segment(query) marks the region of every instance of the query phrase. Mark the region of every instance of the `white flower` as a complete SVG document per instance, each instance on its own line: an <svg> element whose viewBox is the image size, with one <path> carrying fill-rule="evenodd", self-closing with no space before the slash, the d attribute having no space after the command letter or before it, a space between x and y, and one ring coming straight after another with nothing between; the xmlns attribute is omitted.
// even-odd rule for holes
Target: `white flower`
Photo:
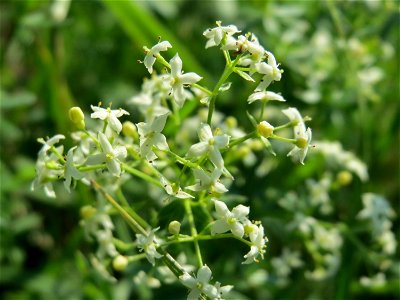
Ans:
<svg viewBox="0 0 400 300"><path fill-rule="evenodd" d="M186 99L186 96L184 88L185 85L190 85L195 83L202 79L202 77L193 72L183 73L182 68L182 61L177 53L170 61L171 69L171 74L166 77L170 79L171 83L172 91L173 96L180 108Z"/></svg>
<svg viewBox="0 0 400 300"><path fill-rule="evenodd" d="M160 51L165 51L169 48L172 48L172 45L167 41L163 41L158 43L154 46L147 52L144 60L144 64L145 66L148 70L150 74L153 72L153 66L156 60L156 58Z"/></svg>
<svg viewBox="0 0 400 300"><path fill-rule="evenodd" d="M310 142L311 142L312 134L310 127L306 131L306 127L304 121L299 112L296 108L289 108L282 111L290 120L293 124L297 124L293 128L296 141L294 148L288 153L288 156L293 156L297 160L299 160L301 164L304 164L304 160L307 154Z"/></svg>
<svg viewBox="0 0 400 300"><path fill-rule="evenodd" d="M134 104L136 108L138 108L141 113L145 116L145 121L149 122L153 121L155 117L166 114L170 112L169 109L166 108L160 105L159 100L150 93L146 92L143 92L133 97L129 100L129 103Z"/></svg>
<svg viewBox="0 0 400 300"><path fill-rule="evenodd" d="M72 178L79 180L83 178L84 174L77 169L74 165L74 156L73 152L77 147L75 146L69 150L67 154L66 161L64 177L65 178L64 185L67 191L70 192L70 189Z"/></svg>
<svg viewBox="0 0 400 300"><path fill-rule="evenodd" d="M261 91L265 90L268 87L272 81L280 81L283 71L278 68L279 66L276 62L276 60L274 56L271 52L266 51L268 56L268 60L267 58L268 63L262 62L255 64L256 71L261 74L264 74L263 78L260 83L257 87L256 90Z"/></svg>
<svg viewBox="0 0 400 300"><path fill-rule="evenodd" d="M239 205L232 209L232 213L228 208L225 203L221 201L216 200L214 201L217 219L212 226L211 230L211 234L223 233L230 230L235 236L242 238L244 234L244 226L242 222L246 220L249 213L249 207L243 206L244 205Z"/></svg>
<svg viewBox="0 0 400 300"><path fill-rule="evenodd" d="M270 91L257 91L259 92L255 92L249 96L248 100L247 100L249 104L250 104L258 100L267 102L272 100L279 101L283 102L286 101L281 95Z"/></svg>
<svg viewBox="0 0 400 300"><path fill-rule="evenodd" d="M264 235L264 229L262 225L260 224L254 232L249 235L252 245L250 250L244 257L246 260L241 264L249 264L253 262L253 261L258 262L257 257L260 255L263 259L265 251L265 244L268 240Z"/></svg>
<svg viewBox="0 0 400 300"><path fill-rule="evenodd" d="M217 288L209 283L210 279L211 279L212 273L208 266L205 265L199 269L196 277L193 277L189 274L185 272L183 275L179 276L179 278L183 285L184 285L190 289L190 294L189 292L187 300L198 300L199 296L203 293L208 297L214 299L218 297L218 292Z"/></svg>
<svg viewBox="0 0 400 300"><path fill-rule="evenodd" d="M223 169L224 163L222 156L219 150L225 147L229 144L229 136L225 134L221 135L213 136L211 129L209 125L202 123L198 132L200 141L199 143L192 145L187 154L189 158L196 157L200 157L208 152L211 161L215 166L215 167L219 169Z"/></svg>
<svg viewBox="0 0 400 300"><path fill-rule="evenodd" d="M171 184L165 177L161 176L160 179L160 181L163 187L168 194L181 199L193 198L195 197L183 191L180 186L175 184Z"/></svg>
<svg viewBox="0 0 400 300"><path fill-rule="evenodd" d="M217 22L218 27L207 29L207 30L203 32L203 34L208 40L206 44L205 48L207 48L219 45L225 36L229 37L236 33L240 32L235 25L221 26L221 22Z"/></svg>
<svg viewBox="0 0 400 300"><path fill-rule="evenodd" d="M193 173L197 181L196 185L188 186L187 189L195 191L210 190L210 192L223 193L227 192L228 191L224 185L219 181L220 175L221 177L222 172L221 170L216 168L211 174L209 174L205 171L202 169L193 169Z"/></svg>
<svg viewBox="0 0 400 300"><path fill-rule="evenodd" d="M51 138L46 141L42 138L38 138L37 142L44 144L38 154L38 158L36 164L36 176L35 180L31 183L31 191L35 190L39 186L43 186L46 195L51 198L55 198L56 197L52 183L52 181L62 176L63 172L62 168L58 161L59 157L53 152L48 153L51 148L62 139L66 139L64 135L58 134ZM61 157L64 147L62 145L54 149ZM55 168L49 169L48 166L49 164L54 165Z"/></svg>
<svg viewBox="0 0 400 300"><path fill-rule="evenodd" d="M168 115L169 114L166 114L155 117L152 123L147 123L141 122L137 124L138 131L140 136L140 152L141 156L146 158L147 160L152 161L158 157L155 154L152 149L153 146L161 150L168 150L169 148L167 143L166 138L161 132L164 128Z"/></svg>
<svg viewBox="0 0 400 300"><path fill-rule="evenodd" d="M122 109L112 110L108 107L109 108L105 109L101 107L91 105L92 110L95 111L91 114L91 118L96 118L107 121L111 128L119 134L122 129L122 125L118 118L124 115L129 115L129 112L126 111Z"/></svg>
<svg viewBox="0 0 400 300"><path fill-rule="evenodd" d="M137 247L141 250L139 251L144 251L149 262L154 266L155 264L155 259L161 258L163 255L157 252L156 247L157 249L157 243L158 245L155 235L155 231L159 229L158 228L154 229L146 236L142 234L136 234L137 242Z"/></svg>
<svg viewBox="0 0 400 300"><path fill-rule="evenodd" d="M103 153L98 154L88 157L87 164L91 165L103 163L105 162L108 169L112 175L119 177L121 172L120 160L127 156L127 149L123 146L117 146L113 148L108 139L102 132L98 132L98 137Z"/></svg>
<svg viewBox="0 0 400 300"><path fill-rule="evenodd" d="M221 283L217 281L214 286L216 287L217 291L217 295L216 299L223 299L222 296L232 290L233 286L234 285L226 285L221 287Z"/></svg>

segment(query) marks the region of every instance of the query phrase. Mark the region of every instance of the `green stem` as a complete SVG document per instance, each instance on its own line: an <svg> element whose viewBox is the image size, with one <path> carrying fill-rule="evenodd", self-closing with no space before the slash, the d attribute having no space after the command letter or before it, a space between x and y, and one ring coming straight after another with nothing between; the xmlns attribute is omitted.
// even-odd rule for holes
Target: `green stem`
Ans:
<svg viewBox="0 0 400 300"><path fill-rule="evenodd" d="M282 130L283 129L293 127L293 123L291 122L289 122L280 126L274 127L274 131Z"/></svg>
<svg viewBox="0 0 400 300"><path fill-rule="evenodd" d="M104 164L97 164L99 165L95 165L85 166L77 167L78 170L82 172L86 172L95 170L104 169L106 168L106 165Z"/></svg>
<svg viewBox="0 0 400 300"><path fill-rule="evenodd" d="M282 141L289 143L292 143L294 144L298 141L295 139L290 139L282 137L275 135L271 135L270 138Z"/></svg>
<svg viewBox="0 0 400 300"><path fill-rule="evenodd" d="M51 146L50 149L50 151L56 155L58 159L61 163L65 164L66 162L64 158L57 150L54 146Z"/></svg>
<svg viewBox="0 0 400 300"><path fill-rule="evenodd" d="M152 227L132 209L129 203L125 197L121 189L116 190L116 194L118 198L126 208L127 212L144 228L148 229Z"/></svg>
<svg viewBox="0 0 400 300"><path fill-rule="evenodd" d="M163 243L162 246L173 244L191 242L193 242L201 240L213 240L220 239L233 238L238 240L244 243L249 246L252 246L251 242L244 239L236 236L230 233L224 233L226 234L208 235L197 235L196 237L192 236L180 237L176 240L171 241Z"/></svg>
<svg viewBox="0 0 400 300"><path fill-rule="evenodd" d="M166 150L166 152L174 157L177 161L181 163L185 166L187 166L191 168L198 168L199 166L198 164L191 162L169 150Z"/></svg>
<svg viewBox="0 0 400 300"><path fill-rule="evenodd" d="M191 201L190 199L186 199L184 203L185 208L189 223L191 229L191 233L194 239L193 242L194 242L195 250L199 265L199 267L202 267L203 265L202 256L200 250L199 244L197 239L197 235L198 235L194 220L193 214L191 206Z"/></svg>
<svg viewBox="0 0 400 300"><path fill-rule="evenodd" d="M253 138L257 137L257 133L255 130L251 132L244 136L243 137L232 140L228 145L226 149L222 149L226 151L239 144L240 144L245 141L251 138Z"/></svg>
<svg viewBox="0 0 400 300"><path fill-rule="evenodd" d="M208 89L196 83L192 84L192 86L204 92L209 95L212 95L212 91L211 91Z"/></svg>

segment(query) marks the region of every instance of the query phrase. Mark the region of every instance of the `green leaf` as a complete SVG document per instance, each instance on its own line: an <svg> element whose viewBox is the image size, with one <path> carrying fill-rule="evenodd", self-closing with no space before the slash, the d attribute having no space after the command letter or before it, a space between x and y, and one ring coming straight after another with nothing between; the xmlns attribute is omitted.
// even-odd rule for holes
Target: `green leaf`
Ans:
<svg viewBox="0 0 400 300"><path fill-rule="evenodd" d="M234 72L236 73L244 79L248 81L255 82L255 81L251 76L244 72L240 70L235 70Z"/></svg>

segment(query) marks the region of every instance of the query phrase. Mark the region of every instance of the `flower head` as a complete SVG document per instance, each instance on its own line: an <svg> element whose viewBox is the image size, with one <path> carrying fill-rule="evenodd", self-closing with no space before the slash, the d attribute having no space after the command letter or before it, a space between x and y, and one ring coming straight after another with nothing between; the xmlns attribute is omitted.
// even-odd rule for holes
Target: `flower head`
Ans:
<svg viewBox="0 0 400 300"><path fill-rule="evenodd" d="M241 238L244 234L244 228L243 221L247 220L247 216L249 213L249 207L243 206L244 205L239 205L234 208L230 211L224 202L217 200L214 201L216 211L217 219L214 223L211 229L211 234L223 233L230 230L234 235Z"/></svg>
<svg viewBox="0 0 400 300"><path fill-rule="evenodd" d="M184 274L179 277L179 278L183 285L184 285L190 289L190 294L189 292L187 300L197 300L202 293L211 298L214 299L218 297L218 289L214 286L208 283L211 279L212 273L208 266L205 265L199 269L196 276L193 277L189 274L185 272Z"/></svg>
<svg viewBox="0 0 400 300"><path fill-rule="evenodd" d="M171 184L165 177L161 176L160 179L160 181L163 187L168 194L177 198L184 199L190 198L194 198L193 196L183 191L179 185L175 184Z"/></svg>
<svg viewBox="0 0 400 300"><path fill-rule="evenodd" d="M160 51L165 51L169 48L172 48L172 45L167 41L163 41L158 43L149 50L145 52L147 52L144 60L144 64L150 74L153 72L153 66L156 60L156 58Z"/></svg>
<svg viewBox="0 0 400 300"><path fill-rule="evenodd" d="M264 244L268 241L267 237L265 237L264 233L264 229L262 225L261 224L257 226L252 226L253 231L249 234L250 240L252 244L250 251L243 257L246 259L243 263L244 264L249 264L253 262L253 261L258 262L257 256L258 258L259 254L263 259L264 252L265 254L265 249L266 245Z"/></svg>
<svg viewBox="0 0 400 300"><path fill-rule="evenodd" d="M184 86L193 84L197 82L202 79L202 77L193 72L183 73L182 68L182 61L177 53L170 61L171 69L171 74L166 76L170 77L169 78L171 83L172 91L173 96L177 104L181 107L186 99L187 97L184 88Z"/></svg>
<svg viewBox="0 0 400 300"><path fill-rule="evenodd" d="M195 191L209 190L212 194L212 192L220 193L224 193L228 191L226 187L219 181L219 179L222 173L222 171L216 168L211 174L208 173L202 169L193 169L193 172L197 182L195 185L189 186L188 185L187 189Z"/></svg>
<svg viewBox="0 0 400 300"><path fill-rule="evenodd" d="M310 142L311 142L312 134L310 127L306 131L306 127L304 121L299 112L296 108L289 108L282 111L290 120L293 124L295 124L293 128L296 141L294 148L288 153L288 156L291 156L300 161L301 164L304 164L304 160L307 154Z"/></svg>
<svg viewBox="0 0 400 300"><path fill-rule="evenodd" d="M137 247L142 251L144 251L149 262L154 266L155 264L155 259L161 258L162 256L161 254L157 252L156 248L158 243L156 238L155 235L155 231L159 229L157 228L155 229L154 229L146 236L142 234L136 234L137 242Z"/></svg>
<svg viewBox="0 0 400 300"><path fill-rule="evenodd" d="M195 157L199 157L207 153L209 156L211 161L215 166L215 167L219 169L223 169L224 163L222 156L219 150L227 146L229 142L229 136L225 134L221 135L213 136L210 126L207 124L202 124L198 132L200 142L196 144L192 145L187 154L189 158Z"/></svg>
<svg viewBox="0 0 400 300"><path fill-rule="evenodd" d="M221 26L221 22L217 22L218 27L207 29L207 30L203 32L203 34L208 40L206 44L205 48L207 48L220 45L224 37L229 37L236 33L240 32L235 25Z"/></svg>
<svg viewBox="0 0 400 300"><path fill-rule="evenodd" d="M122 129L122 125L118 118L124 115L129 115L129 112L126 111L122 109L112 110L108 107L107 109L97 106L95 106L91 105L92 110L95 111L91 114L91 118L96 118L107 121L111 128L119 134Z"/></svg>
<svg viewBox="0 0 400 300"><path fill-rule="evenodd" d="M83 178L84 174L77 169L74 165L74 157L73 152L77 147L75 146L69 150L67 154L66 161L64 177L65 178L64 185L68 192L70 192L70 188L72 180L72 178L79 180Z"/></svg>
<svg viewBox="0 0 400 300"><path fill-rule="evenodd" d="M152 149L153 146L161 150L168 150L169 148L167 143L166 138L161 132L164 128L168 116L168 112L167 114L156 116L154 120L150 123L141 122L137 124L138 131L140 136L140 152L141 156L146 158L147 160L152 161L158 157L155 154Z"/></svg>
<svg viewBox="0 0 400 300"><path fill-rule="evenodd" d="M269 86L272 81L280 81L283 72L284 71L279 69L279 64L277 64L276 60L273 54L272 53L267 51L268 58L267 61L269 63L262 62L255 64L256 71L261 74L265 74L264 75L260 83L255 90L259 91L263 91Z"/></svg>

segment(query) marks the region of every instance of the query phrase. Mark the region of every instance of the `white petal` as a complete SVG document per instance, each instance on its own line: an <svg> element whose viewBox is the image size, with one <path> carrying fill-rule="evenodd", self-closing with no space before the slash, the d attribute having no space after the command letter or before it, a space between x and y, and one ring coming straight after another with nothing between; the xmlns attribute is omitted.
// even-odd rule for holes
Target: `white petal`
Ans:
<svg viewBox="0 0 400 300"><path fill-rule="evenodd" d="M106 163L108 169L112 175L119 177L121 172L121 168L119 163L115 160L107 160Z"/></svg>
<svg viewBox="0 0 400 300"><path fill-rule="evenodd" d="M166 138L163 134L157 132L153 138L153 142L154 146L160 150L169 150L169 147L167 143Z"/></svg>
<svg viewBox="0 0 400 300"><path fill-rule="evenodd" d="M221 154L218 149L215 148L217 147L212 147L211 151L210 152L210 158L211 162L215 165L216 168L221 169L224 167L224 161Z"/></svg>
<svg viewBox="0 0 400 300"><path fill-rule="evenodd" d="M203 141L207 141L212 138L213 138L213 135L211 129L209 125L205 123L202 123L198 132L198 134L200 141L205 142Z"/></svg>
<svg viewBox="0 0 400 300"><path fill-rule="evenodd" d="M219 217L223 217L227 216L230 212L227 206L224 202L218 200L214 200L215 208L216 212Z"/></svg>
<svg viewBox="0 0 400 300"><path fill-rule="evenodd" d="M169 114L166 114L155 117L155 118L151 126L151 130L159 133L164 129L168 115Z"/></svg>
<svg viewBox="0 0 400 300"><path fill-rule="evenodd" d="M180 76L182 72L182 61L177 53L170 61L171 69L171 75L174 77Z"/></svg>
<svg viewBox="0 0 400 300"><path fill-rule="evenodd" d="M212 235L217 234L224 233L230 230L230 228L226 222L221 220L216 220L212 226L211 231L211 233Z"/></svg>
<svg viewBox="0 0 400 300"><path fill-rule="evenodd" d="M92 155L88 157L85 163L89 165L93 165L100 164L105 162L106 158L104 153L102 153L98 154Z"/></svg>
<svg viewBox="0 0 400 300"><path fill-rule="evenodd" d="M232 213L237 219L241 220L246 217L249 213L250 211L249 207L247 207L243 205L239 205L232 209Z"/></svg>
<svg viewBox="0 0 400 300"><path fill-rule="evenodd" d="M191 146L187 154L188 157L191 158L197 158L201 156L205 153L207 152L209 146L207 142L201 142Z"/></svg>
<svg viewBox="0 0 400 300"><path fill-rule="evenodd" d="M117 146L113 151L114 157L118 159L122 159L127 157L127 150L125 146Z"/></svg>
<svg viewBox="0 0 400 300"><path fill-rule="evenodd" d="M189 72L189 73L182 74L180 77L180 80L181 84L192 84L197 82L201 80L203 78L197 74L193 72Z"/></svg>
<svg viewBox="0 0 400 300"><path fill-rule="evenodd" d="M225 135L218 135L214 137L215 142L215 146L220 149L226 147L229 143L230 137L228 135L224 134Z"/></svg>
<svg viewBox="0 0 400 300"><path fill-rule="evenodd" d="M198 282L199 281L203 283L208 283L211 278L212 273L208 266L206 265L205 265L199 269L197 275Z"/></svg>
<svg viewBox="0 0 400 300"><path fill-rule="evenodd" d="M233 224L232 224L231 228L230 228L233 234L238 237L242 238L244 234L244 228L242 224L238 222L237 222Z"/></svg>
<svg viewBox="0 0 400 300"><path fill-rule="evenodd" d="M98 135L99 141L104 153L109 154L109 153L113 153L113 149L107 137L101 132L99 132Z"/></svg>
<svg viewBox="0 0 400 300"><path fill-rule="evenodd" d="M122 129L122 125L120 121L118 119L114 114L110 114L109 120L109 124L112 129L118 133L120 133Z"/></svg>
<svg viewBox="0 0 400 300"><path fill-rule="evenodd" d="M195 288L197 283L196 279L191 276L187 273L182 274L184 275L179 276L179 278L182 283L182 284L191 289Z"/></svg>

